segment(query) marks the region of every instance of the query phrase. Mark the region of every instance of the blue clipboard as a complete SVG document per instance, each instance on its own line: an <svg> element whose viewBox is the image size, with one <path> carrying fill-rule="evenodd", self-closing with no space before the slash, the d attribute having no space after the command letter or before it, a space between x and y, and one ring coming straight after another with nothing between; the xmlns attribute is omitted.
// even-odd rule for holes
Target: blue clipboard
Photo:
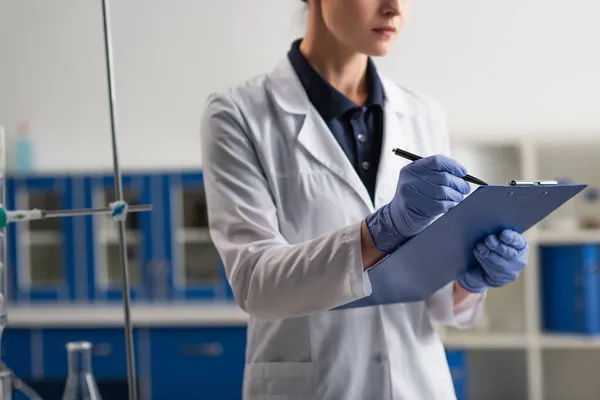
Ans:
<svg viewBox="0 0 600 400"><path fill-rule="evenodd" d="M478 263L473 254L474 245L490 234L498 233L504 229L512 229L520 233L525 232L583 190L588 185L562 184L543 184L534 183L521 185L480 186L462 201L393 253L386 257L368 272L372 288L372 295L336 308L341 309L425 300L437 291L458 278L465 269Z"/></svg>

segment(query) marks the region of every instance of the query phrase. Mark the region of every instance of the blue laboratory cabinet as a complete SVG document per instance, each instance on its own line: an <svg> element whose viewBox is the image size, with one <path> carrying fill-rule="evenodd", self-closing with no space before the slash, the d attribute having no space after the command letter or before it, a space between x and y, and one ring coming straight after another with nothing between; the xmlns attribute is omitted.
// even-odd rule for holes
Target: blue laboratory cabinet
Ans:
<svg viewBox="0 0 600 400"><path fill-rule="evenodd" d="M198 398L215 399L241 399L246 343L246 327L236 327L183 328L179 327L150 329L151 358L150 363L151 376L157 378L152 380L152 392L153 398L162 399L194 399Z"/></svg>
<svg viewBox="0 0 600 400"><path fill-rule="evenodd" d="M73 218L59 218L11 224L7 229L9 292L14 301L60 301L75 298L76 282L72 267L75 263L74 222ZM8 179L6 186L6 205L8 209L57 209L74 208L73 180L65 177L34 176Z"/></svg>
<svg viewBox="0 0 600 400"><path fill-rule="evenodd" d="M240 400L242 392L246 331L246 327L242 325L222 327L145 327L135 329L137 386L140 399L207 399ZM92 355L92 369L102 396L106 399L119 400L128 398L124 334L121 328L91 328L75 328L7 329L3 343L3 359L15 372L18 376L29 384L45 399L60 398L67 376L67 360L65 344L73 340L88 340L94 343Z"/></svg>
<svg viewBox="0 0 600 400"><path fill-rule="evenodd" d="M164 236L162 253L167 266L170 297L178 300L187 299L224 299L228 297L228 286L224 270L217 252L211 241L208 228L208 219L202 173L187 172L180 174L168 174L163 177L163 202L160 208L164 210L161 223Z"/></svg>
<svg viewBox="0 0 600 400"><path fill-rule="evenodd" d="M219 256L210 239L202 173L198 170L123 172L123 195L128 204L153 204L153 211L129 214L126 224L127 250L133 306L150 307L156 306L168 313L182 302L198 304L232 302L232 297ZM107 216L82 216L12 224L7 228L9 300L13 310L40 307L51 315L53 307L112 307L121 302L121 268L117 224ZM241 395L246 338L246 324L219 326L179 326L175 323L160 323L162 316L156 315L159 326L134 326L135 353L140 399L196 399L201 387L203 399L240 399ZM67 374L65 343L74 340L88 340L94 343L93 368L103 398L115 400L127 399L127 378L123 327L95 322L79 327L71 326L73 321L43 324L33 319L17 326L11 320L11 307L9 307L9 322L2 339L2 359L22 378L30 384L45 398L60 398ZM112 170L101 173L79 174L49 174L6 178L6 205L8 209L73 209L105 207L115 199Z"/></svg>
<svg viewBox="0 0 600 400"><path fill-rule="evenodd" d="M88 274L86 282L88 297L90 301L122 300L122 274L118 224L106 215L85 216L82 232L85 236L85 264ZM131 290L130 296L133 300L142 299L147 300L151 298L151 266L155 256L154 251L155 246L152 227L153 214L161 212L160 208L151 212L133 213L128 214L126 225L127 260ZM114 177L99 175L85 178L84 193L83 192L85 208L98 208L105 207L116 200ZM123 199L129 204L150 204L155 200L151 193L152 177L143 175L125 174L122 178Z"/></svg>
<svg viewBox="0 0 600 400"><path fill-rule="evenodd" d="M192 300L232 300L232 295L219 256L210 239L202 173L197 170L170 172L123 172L123 197L130 204L153 204L153 211L129 214L126 225L127 249L132 301L153 302ZM7 232L8 238L10 298L17 303L58 301L63 302L119 302L122 297L122 276L118 235L118 224L107 215L40 220L9 225ZM115 199L114 179L111 172L99 174L27 176L7 178L7 209L60 209L105 207Z"/></svg>

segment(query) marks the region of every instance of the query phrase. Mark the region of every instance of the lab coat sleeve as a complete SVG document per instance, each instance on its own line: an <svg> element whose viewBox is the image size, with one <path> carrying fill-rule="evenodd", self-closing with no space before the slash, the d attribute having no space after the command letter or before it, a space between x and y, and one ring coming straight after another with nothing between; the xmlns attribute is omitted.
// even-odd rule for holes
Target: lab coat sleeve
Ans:
<svg viewBox="0 0 600 400"><path fill-rule="evenodd" d="M454 283L452 282L441 289L432 296L426 302L432 319L445 325L460 328L468 328L474 326L480 318L482 313L486 297L486 292L479 294L471 294L465 298L460 303L455 304L453 296L453 287ZM443 154L451 157L451 149L447 124L447 119L442 107L438 102L428 97L424 97L424 103L427 108L427 112L429 116L430 130L435 136L434 143L438 146L436 153Z"/></svg>
<svg viewBox="0 0 600 400"><path fill-rule="evenodd" d="M369 295L371 290L367 273L363 271L361 248L361 231L360 222L308 241L296 244L289 244L279 231L278 214L271 190L255 147L257 141L251 139L244 117L232 98L226 94L210 95L202 120L201 137L204 181L207 203L211 238L224 264L229 282L240 307L250 314L265 319L278 319L300 316L315 312L325 311Z"/></svg>
<svg viewBox="0 0 600 400"><path fill-rule="evenodd" d="M453 288L453 282L444 287L426 300L426 304L432 319L444 325L461 329L473 327L479 320L483 311L484 304L487 292L479 294L470 294L458 303L454 303Z"/></svg>

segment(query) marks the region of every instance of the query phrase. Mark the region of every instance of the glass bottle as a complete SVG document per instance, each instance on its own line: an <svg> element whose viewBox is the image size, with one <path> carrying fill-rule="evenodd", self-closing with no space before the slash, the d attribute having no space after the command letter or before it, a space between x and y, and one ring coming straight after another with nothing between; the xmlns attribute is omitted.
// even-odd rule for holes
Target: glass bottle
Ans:
<svg viewBox="0 0 600 400"><path fill-rule="evenodd" d="M573 198L564 204L549 215L543 222L544 229L551 230L556 232L567 231L573 231L579 229L579 220L577 215L576 202ZM575 183L569 178L559 178L555 180L560 184L568 185Z"/></svg>
<svg viewBox="0 0 600 400"><path fill-rule="evenodd" d="M91 362L91 352L92 344L83 340L82 342L70 342L66 344L68 355L68 376L63 394L62 400L102 400L97 387L95 379L92 373Z"/></svg>
<svg viewBox="0 0 600 400"><path fill-rule="evenodd" d="M18 126L16 131L14 149L14 168L17 173L25 174L30 173L35 169L35 160L34 143L30 133L30 125L28 121L23 121Z"/></svg>
<svg viewBox="0 0 600 400"><path fill-rule="evenodd" d="M588 187L584 192L582 197L581 221L582 228L587 229L600 229L600 189L593 187Z"/></svg>

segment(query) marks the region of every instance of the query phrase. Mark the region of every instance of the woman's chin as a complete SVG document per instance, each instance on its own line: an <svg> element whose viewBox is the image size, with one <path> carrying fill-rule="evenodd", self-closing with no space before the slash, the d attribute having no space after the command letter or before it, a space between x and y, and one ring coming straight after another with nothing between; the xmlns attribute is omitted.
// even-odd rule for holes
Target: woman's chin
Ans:
<svg viewBox="0 0 600 400"><path fill-rule="evenodd" d="M370 56L378 57L379 56L383 56L387 55L390 51L392 46L392 43L383 43L379 42L381 43L374 43L367 47L363 52L364 53Z"/></svg>

